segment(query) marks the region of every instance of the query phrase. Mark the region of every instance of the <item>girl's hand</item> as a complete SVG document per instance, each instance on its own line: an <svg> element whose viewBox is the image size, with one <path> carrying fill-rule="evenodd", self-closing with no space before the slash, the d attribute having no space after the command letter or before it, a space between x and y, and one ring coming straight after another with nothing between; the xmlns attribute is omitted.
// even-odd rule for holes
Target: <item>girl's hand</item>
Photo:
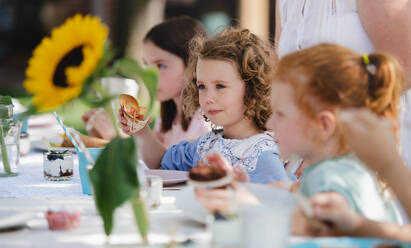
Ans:
<svg viewBox="0 0 411 248"><path fill-rule="evenodd" d="M212 212L229 212L235 208L237 204L244 205L258 205L259 203L258 199L251 193L242 185L237 183L230 184L231 189L196 189L195 192L197 198L203 206L207 209Z"/></svg>
<svg viewBox="0 0 411 248"><path fill-rule="evenodd" d="M399 155L396 149L396 140L392 129L393 125L389 120L380 118L370 111L366 109L362 109L360 110L347 110L338 112L338 118L344 134L344 137L349 146L356 155L360 159L370 168L378 172L383 174L387 164L391 164L394 161L398 161Z"/></svg>
<svg viewBox="0 0 411 248"><path fill-rule="evenodd" d="M109 117L103 109L94 109L89 111L82 115L82 119L86 129L88 133L92 136L108 140L110 140L116 136L116 133Z"/></svg>
<svg viewBox="0 0 411 248"><path fill-rule="evenodd" d="M215 166L219 167L224 170L228 173L233 175L234 177L234 181L242 182L246 182L250 181L248 173L243 169L239 167L234 167L228 163L224 157L221 154L217 153L212 153L214 154L207 155L206 158L210 165L211 166Z"/></svg>
<svg viewBox="0 0 411 248"><path fill-rule="evenodd" d="M119 112L119 120L120 126L124 133L125 133L129 135L137 135L147 128L147 125L151 123L153 119L149 118L148 122L147 122L145 127L136 132L135 133L131 132L131 128L128 124L128 122L124 115L125 114L123 110L120 107Z"/></svg>

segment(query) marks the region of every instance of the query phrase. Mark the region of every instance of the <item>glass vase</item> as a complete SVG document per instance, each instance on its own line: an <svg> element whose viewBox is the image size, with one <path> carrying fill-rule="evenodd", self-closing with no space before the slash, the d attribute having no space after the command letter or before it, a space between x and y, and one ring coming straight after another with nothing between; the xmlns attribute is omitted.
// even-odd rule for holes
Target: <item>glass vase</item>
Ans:
<svg viewBox="0 0 411 248"><path fill-rule="evenodd" d="M18 172L18 168L20 157L19 144L20 130L20 126L18 121L11 119L0 119L0 177L11 176L16 176Z"/></svg>
<svg viewBox="0 0 411 248"><path fill-rule="evenodd" d="M0 119L13 119L13 109L14 105L10 104L9 105L1 104L0 105Z"/></svg>

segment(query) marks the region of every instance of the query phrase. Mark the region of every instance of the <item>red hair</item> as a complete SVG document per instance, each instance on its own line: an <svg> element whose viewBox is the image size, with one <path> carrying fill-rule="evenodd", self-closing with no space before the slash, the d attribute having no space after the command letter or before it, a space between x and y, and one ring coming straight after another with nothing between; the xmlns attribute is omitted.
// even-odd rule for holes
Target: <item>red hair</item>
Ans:
<svg viewBox="0 0 411 248"><path fill-rule="evenodd" d="M307 49L290 54L282 58L279 62L274 74L274 82L290 83L296 92L297 103L306 115L313 118L317 112L322 109L335 109L358 108L365 107L371 110L379 116L397 119L399 107L399 99L402 86L404 82L404 75L401 66L395 58L386 54L379 53L375 53L368 55L369 64L367 66L362 56L346 48L337 45L327 44L321 44Z"/></svg>
<svg viewBox="0 0 411 248"><path fill-rule="evenodd" d="M399 100L404 80L404 73L398 61L392 56L381 53L373 53L364 57L344 47L330 44L320 44L307 49L295 52L284 57L280 60L274 73L273 83L289 83L294 88L296 103L303 113L312 120L316 120L316 114L323 110L334 111L338 109L359 108L366 107L379 116L397 120L399 109ZM340 134L340 146L343 151L348 151L343 138ZM382 185L384 191L388 185ZM394 131L398 130L397 126Z"/></svg>

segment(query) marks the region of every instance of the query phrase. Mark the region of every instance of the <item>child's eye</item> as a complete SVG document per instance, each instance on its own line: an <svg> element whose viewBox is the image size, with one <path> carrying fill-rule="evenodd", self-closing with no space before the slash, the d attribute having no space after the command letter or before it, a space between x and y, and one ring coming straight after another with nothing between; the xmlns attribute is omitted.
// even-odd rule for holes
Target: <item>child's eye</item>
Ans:
<svg viewBox="0 0 411 248"><path fill-rule="evenodd" d="M217 89L221 89L226 88L225 85L221 84L217 84L216 87Z"/></svg>
<svg viewBox="0 0 411 248"><path fill-rule="evenodd" d="M166 66L163 64L159 63L158 65L157 63L157 68L160 70L166 69Z"/></svg>
<svg viewBox="0 0 411 248"><path fill-rule="evenodd" d="M197 88L200 90L205 89L205 85L203 84L197 84Z"/></svg>

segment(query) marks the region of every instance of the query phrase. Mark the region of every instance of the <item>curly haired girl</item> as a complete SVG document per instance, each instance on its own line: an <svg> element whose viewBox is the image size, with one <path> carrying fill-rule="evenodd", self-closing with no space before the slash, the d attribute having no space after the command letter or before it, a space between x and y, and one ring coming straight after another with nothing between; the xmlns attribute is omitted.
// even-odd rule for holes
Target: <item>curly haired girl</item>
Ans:
<svg viewBox="0 0 411 248"><path fill-rule="evenodd" d="M163 169L188 170L209 154L216 152L220 153L234 167L242 168L248 173L252 182L264 183L289 180L282 163L279 158L277 147L270 133L266 132L265 124L271 114L270 103L270 81L269 76L273 68L274 58L272 54L273 48L248 30L243 30L231 27L226 29L214 38L206 39L200 37L191 41L191 54L187 69L187 79L183 94L184 111L188 116L193 114L199 107L205 117L214 125L222 128L218 130L214 130L203 135L194 142L182 142L172 147L164 154L161 164Z"/></svg>

